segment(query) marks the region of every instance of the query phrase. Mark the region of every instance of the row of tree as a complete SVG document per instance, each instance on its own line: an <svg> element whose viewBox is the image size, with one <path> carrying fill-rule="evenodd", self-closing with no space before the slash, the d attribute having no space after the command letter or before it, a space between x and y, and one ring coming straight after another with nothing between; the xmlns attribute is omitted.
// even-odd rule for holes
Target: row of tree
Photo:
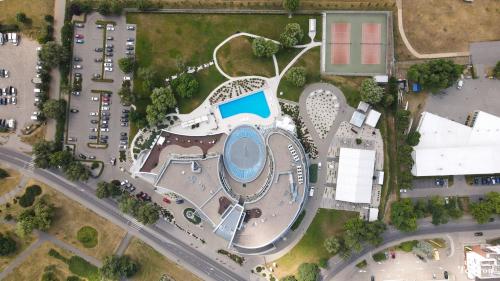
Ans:
<svg viewBox="0 0 500 281"><path fill-rule="evenodd" d="M391 206L391 223L399 230L406 232L412 232L418 229L417 220L428 216L432 216L432 222L434 225L445 224L451 219L457 219L463 216L463 211L456 197L452 197L447 201L441 197L435 196L428 199L419 199L414 203L411 199L407 198L394 202Z"/></svg>
<svg viewBox="0 0 500 281"><path fill-rule="evenodd" d="M135 197L128 194L123 194L119 199L119 207L121 211L128 214L133 216L135 218L140 222L144 224L154 224L159 218L160 214L160 210L159 206L149 202L145 202Z"/></svg>
<svg viewBox="0 0 500 281"><path fill-rule="evenodd" d="M33 153L35 166L42 169L53 168L61 169L65 174L67 178L73 181L78 181L76 180L84 181L88 180L90 173L87 167L79 161L75 159L72 153L67 150L58 150L54 142L48 141L42 139L33 145L32 149Z"/></svg>
<svg viewBox="0 0 500 281"><path fill-rule="evenodd" d="M264 57L269 58L276 54L280 50L280 46L284 48L291 48L300 43L304 36L304 33L301 28L300 24L296 23L290 23L285 26L284 31L280 34L279 39L280 45L272 41L261 37L254 39L252 43L252 49L255 56L260 57Z"/></svg>
<svg viewBox="0 0 500 281"><path fill-rule="evenodd" d="M47 231L50 227L52 223L55 211L53 205L48 203L43 197L37 201L33 207L26 209L17 217L16 232L20 237L24 237L32 233L35 228L41 231Z"/></svg>
<svg viewBox="0 0 500 281"><path fill-rule="evenodd" d="M407 77L411 80L420 84L423 89L436 93L443 89L450 87L455 83L460 76L463 70L463 66L456 64L450 60L439 59L433 60L424 63L412 65L408 70Z"/></svg>
<svg viewBox="0 0 500 281"><path fill-rule="evenodd" d="M473 217L477 220L477 222L482 224L487 222L494 215L500 215L500 192L491 192L486 194L485 200L481 201L478 203L472 203L470 206L471 213Z"/></svg>

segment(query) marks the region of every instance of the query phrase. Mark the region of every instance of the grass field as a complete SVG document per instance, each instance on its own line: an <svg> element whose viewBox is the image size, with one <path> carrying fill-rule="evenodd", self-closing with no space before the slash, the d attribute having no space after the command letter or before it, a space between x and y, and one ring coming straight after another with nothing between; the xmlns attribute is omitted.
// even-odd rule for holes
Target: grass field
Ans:
<svg viewBox="0 0 500 281"><path fill-rule="evenodd" d="M322 78L338 87L343 93L346 99L347 104L352 107L356 108L361 100L359 89L362 81L368 77L346 76L338 76L330 75L328 76L323 76Z"/></svg>
<svg viewBox="0 0 500 281"><path fill-rule="evenodd" d="M17 250L13 254L6 256L0 256L0 271L1 271L18 255L25 249L33 242L34 242L35 238L34 236L30 235L24 238L22 238L18 237L15 233L15 225L6 224L2 223L1 225L0 223L0 232L4 235L12 237L16 242L17 246Z"/></svg>
<svg viewBox="0 0 500 281"><path fill-rule="evenodd" d="M202 281L198 277L178 265L174 262L169 260L155 250L151 247L135 237L131 242L126 251L125 254L129 256L140 263L140 271L132 278L130 280L140 281L159 280L161 276L165 274L174 279L174 280L191 281Z"/></svg>
<svg viewBox="0 0 500 281"><path fill-rule="evenodd" d="M306 85L312 83L317 82L321 80L320 67L320 48L318 47L310 50L301 56L293 66L296 67L305 67L307 80ZM280 82L278 89L278 97L281 98L297 102L299 99L304 87L297 87L286 81L286 78L283 78ZM284 95L279 95L282 91Z"/></svg>
<svg viewBox="0 0 500 281"><path fill-rule="evenodd" d="M21 179L21 175L17 170L8 168L0 165L0 168L4 169L9 175L9 177L0 180L0 196L2 196L8 192L16 187L19 183Z"/></svg>
<svg viewBox="0 0 500 281"><path fill-rule="evenodd" d="M97 258L101 259L110 254L112 254L125 234L123 230L95 213L51 188L45 184L31 179L26 185L39 184L42 188L42 195L38 196L37 198L47 195L46 197L56 208L56 215L52 225L48 232L54 235L58 238L80 249L84 252ZM98 233L98 244L93 248L85 248L77 238L77 231L84 226L90 226L96 229ZM12 204L7 210L5 205L1 206L2 214L10 213L15 217L24 209L17 204Z"/></svg>
<svg viewBox="0 0 500 281"><path fill-rule="evenodd" d="M300 241L292 250L282 257L275 261L278 266L276 270L277 276L282 277L295 273L301 263L308 262L317 262L323 258L329 258L330 255L323 246L323 241L328 237L339 234L344 230L342 228L346 220L358 216L357 212L350 212L335 210L323 209L319 209L311 224Z"/></svg>
<svg viewBox="0 0 500 281"><path fill-rule="evenodd" d="M206 14L202 15L194 14L154 14L128 13L127 22L137 24L137 56L139 67L152 66L164 78L177 73L176 62L178 58L182 58L189 66L196 66L208 62L213 59L212 54L216 46L226 38L238 31L252 33L277 40L287 23L294 22L301 24L302 28L307 31L309 15L301 15L290 18L286 15L230 15ZM225 80L215 69L215 67L211 67L209 71L203 70L195 75L200 83L200 93L188 100L178 101L180 112L186 113L197 107L213 89ZM134 91L138 93L140 100L136 103L139 111L144 111L146 106L149 102L149 93L145 93L141 87L142 81L138 78L134 79ZM282 60L286 60L288 54L283 54ZM315 16L320 24L320 16ZM235 62L231 61L232 67L236 66ZM272 28L268 27L272 21ZM319 27L317 32L321 34Z"/></svg>
<svg viewBox="0 0 500 281"><path fill-rule="evenodd" d="M46 24L44 21L44 15L53 15L54 5L54 0L5 0L0 2L0 22L3 24L18 24L22 32L32 38L36 39L41 33ZM25 13L28 18L31 19L31 23L26 25L21 23L17 23L16 18L16 13L21 12Z"/></svg>
<svg viewBox="0 0 500 281"><path fill-rule="evenodd" d="M45 267L51 265L55 266L55 272L59 280L66 280L67 276L73 275L69 271L68 266L62 261L48 255L49 250L52 248L65 256L70 256L70 253L49 242L45 242L32 252L26 260L13 270L13 272L6 277L3 281L35 280L41 280Z"/></svg>
<svg viewBox="0 0 500 281"><path fill-rule="evenodd" d="M468 42L498 40L500 37L500 6L498 0L488 0L474 1L474 3L467 3L464 1L454 1L428 0L424 5L420 1L408 0L403 0L403 23L405 28L405 32L411 44L418 52L425 53L460 51L468 51Z"/></svg>

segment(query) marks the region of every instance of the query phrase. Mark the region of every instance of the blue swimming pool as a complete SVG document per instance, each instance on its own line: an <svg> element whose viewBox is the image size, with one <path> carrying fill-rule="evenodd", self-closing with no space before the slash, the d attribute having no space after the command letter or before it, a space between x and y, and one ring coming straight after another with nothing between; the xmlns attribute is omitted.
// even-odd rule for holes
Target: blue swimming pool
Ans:
<svg viewBox="0 0 500 281"><path fill-rule="evenodd" d="M261 117L266 118L270 116L270 110L263 91L260 91L235 100L227 102L218 106L221 114L222 118L227 118L238 114L247 113L256 115Z"/></svg>

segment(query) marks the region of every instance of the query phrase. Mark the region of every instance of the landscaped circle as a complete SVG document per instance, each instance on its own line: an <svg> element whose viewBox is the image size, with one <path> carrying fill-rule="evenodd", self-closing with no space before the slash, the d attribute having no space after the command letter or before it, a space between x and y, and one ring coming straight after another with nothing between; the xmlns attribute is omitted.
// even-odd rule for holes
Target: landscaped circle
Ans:
<svg viewBox="0 0 500 281"><path fill-rule="evenodd" d="M98 242L98 233L96 229L92 227L88 226L83 226L77 233L77 237L78 241L80 241L85 248L92 248L96 246Z"/></svg>
<svg viewBox="0 0 500 281"><path fill-rule="evenodd" d="M256 179L262 171L266 162L266 151L264 141L261 135L257 130L250 126L245 125L234 129L227 139L224 148L224 156L223 158L225 166L232 178L242 183L247 183Z"/></svg>
<svg viewBox="0 0 500 281"><path fill-rule="evenodd" d="M186 208L183 212L184 215L187 220L196 225L197 224L201 223L201 218L197 215L195 210L192 208Z"/></svg>

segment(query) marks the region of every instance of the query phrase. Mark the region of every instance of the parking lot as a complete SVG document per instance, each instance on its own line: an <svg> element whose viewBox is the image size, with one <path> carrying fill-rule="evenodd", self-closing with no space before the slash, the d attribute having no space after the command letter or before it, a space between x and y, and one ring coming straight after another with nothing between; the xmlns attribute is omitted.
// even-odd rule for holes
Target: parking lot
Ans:
<svg viewBox="0 0 500 281"><path fill-rule="evenodd" d="M0 105L0 119L8 119L12 118L16 120L17 124L16 132L20 135L20 129L31 122L30 117L33 112L38 110L34 103L34 90L35 86L30 80L36 76L36 68L38 57L36 48L39 47L38 43L28 38L21 38L19 45L16 46L11 43L7 42L3 45L0 45L0 69L6 69L9 73L9 78L0 78L0 88L13 87L17 89L16 104L4 104ZM5 98L10 97L12 102L12 96L5 95L0 98Z"/></svg>
<svg viewBox="0 0 500 281"><path fill-rule="evenodd" d="M103 17L96 13L88 15L83 27L75 27L74 51L73 70L72 76L81 76L81 92L71 94L68 135L68 143L75 144L76 154L98 159L108 163L111 158L119 159L119 151L126 149L129 129L128 124L128 113L129 108L121 105L118 92L126 75L118 68L118 60L126 56L126 42L131 37L135 45L135 30L128 30L125 21L125 17ZM96 21L106 21L101 28L97 27ZM105 68L112 68L112 71L104 71L104 63L109 64ZM114 46L107 51L106 44ZM106 79L100 81L91 78ZM104 50L96 51L96 47ZM79 39L81 43L75 42ZM112 52L112 56L107 55ZM78 69L74 65L79 65Z"/></svg>

